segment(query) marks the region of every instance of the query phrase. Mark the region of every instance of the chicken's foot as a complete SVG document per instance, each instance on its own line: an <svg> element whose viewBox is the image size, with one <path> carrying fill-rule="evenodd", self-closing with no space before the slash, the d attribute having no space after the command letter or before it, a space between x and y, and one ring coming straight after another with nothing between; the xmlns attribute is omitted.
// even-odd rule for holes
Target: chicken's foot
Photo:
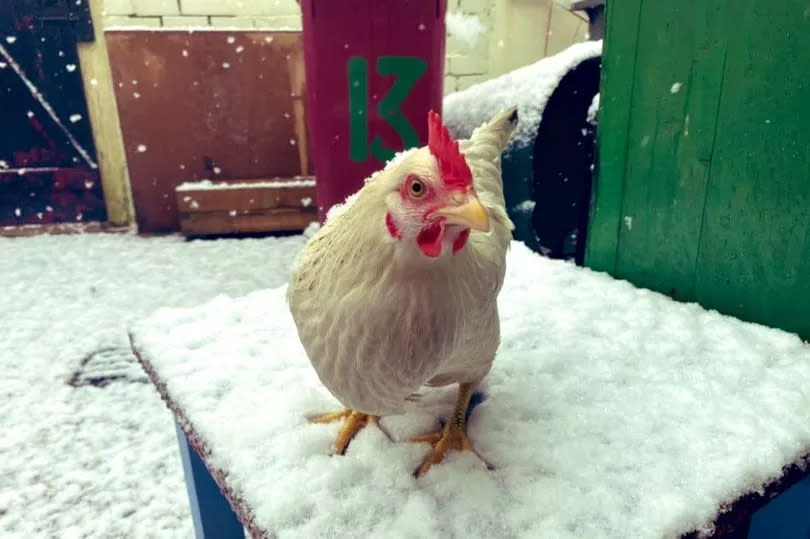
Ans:
<svg viewBox="0 0 810 539"><path fill-rule="evenodd" d="M344 420L337 437L334 449L337 454L344 454L350 442L356 435L361 430L368 425L378 425L378 416L370 415L350 409L346 409L341 411L330 413L315 417L309 418L309 422L321 424L328 423Z"/></svg>
<svg viewBox="0 0 810 539"><path fill-rule="evenodd" d="M411 438L407 441L414 443L427 442L433 446L431 453L414 472L415 477L423 477L433 465L442 461L448 451L473 451L490 470L494 468L475 451L466 432L466 414L473 392L473 384L463 382L459 387L458 399L451 418L447 421L442 429L436 432Z"/></svg>

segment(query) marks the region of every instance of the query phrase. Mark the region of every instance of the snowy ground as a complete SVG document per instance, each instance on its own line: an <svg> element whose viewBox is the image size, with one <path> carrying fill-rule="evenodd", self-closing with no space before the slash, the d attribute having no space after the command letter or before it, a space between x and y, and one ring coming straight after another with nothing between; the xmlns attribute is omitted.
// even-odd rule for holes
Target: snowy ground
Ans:
<svg viewBox="0 0 810 539"><path fill-rule="evenodd" d="M179 238L142 239L132 235L88 235L84 236L50 236L0 240L0 396L0 538L79 537L193 537L193 533L172 418L154 388L144 380L139 367L132 362L126 330L129 321L142 318L161 306L192 306L223 293L235 296L284 283L290 263L303 242L302 237L186 242Z"/></svg>

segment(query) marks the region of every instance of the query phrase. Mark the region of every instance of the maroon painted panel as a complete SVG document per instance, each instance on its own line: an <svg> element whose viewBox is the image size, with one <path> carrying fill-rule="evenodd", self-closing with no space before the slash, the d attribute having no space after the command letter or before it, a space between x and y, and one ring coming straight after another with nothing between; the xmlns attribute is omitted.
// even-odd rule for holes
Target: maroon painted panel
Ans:
<svg viewBox="0 0 810 539"><path fill-rule="evenodd" d="M138 228L143 233L177 232L180 225L174 188L184 181L292 177L305 173L306 139L298 125L303 126L303 48L301 32L211 30L202 31L164 30L118 30L105 32L110 60Z"/></svg>
<svg viewBox="0 0 810 539"><path fill-rule="evenodd" d="M332 205L342 201L361 186L365 178L382 167L392 152L427 143L427 112L431 109L441 113L444 73L446 0L403 0L395 2L381 2L377 0L302 0L302 5L309 123L321 221Z"/></svg>

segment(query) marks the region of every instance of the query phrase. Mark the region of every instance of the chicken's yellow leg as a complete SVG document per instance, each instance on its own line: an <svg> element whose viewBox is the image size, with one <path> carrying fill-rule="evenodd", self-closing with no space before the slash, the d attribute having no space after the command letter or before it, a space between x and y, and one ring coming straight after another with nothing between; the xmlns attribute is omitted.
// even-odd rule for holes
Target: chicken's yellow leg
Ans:
<svg viewBox="0 0 810 539"><path fill-rule="evenodd" d="M350 442L358 432L368 425L378 425L378 416L369 415L361 412L349 409L339 411L308 419L312 423L329 423L345 419L340 429L335 445L335 450L337 454L344 454Z"/></svg>
<svg viewBox="0 0 810 539"><path fill-rule="evenodd" d="M466 432L466 414L473 392L473 383L462 383L459 387L458 399L452 415L442 430L422 436L410 438L408 442L427 442L433 445L432 452L415 471L414 476L419 477L425 475L432 465L437 464L442 461L448 451L452 450L461 451L472 451L490 468L489 464L475 452Z"/></svg>

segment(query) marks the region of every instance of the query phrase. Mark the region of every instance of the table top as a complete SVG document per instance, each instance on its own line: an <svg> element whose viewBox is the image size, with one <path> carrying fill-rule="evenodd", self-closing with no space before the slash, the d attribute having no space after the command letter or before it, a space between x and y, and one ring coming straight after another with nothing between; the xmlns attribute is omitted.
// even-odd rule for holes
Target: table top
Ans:
<svg viewBox="0 0 810 539"><path fill-rule="evenodd" d="M478 452L496 467L488 472L472 454L453 454L418 481L410 475L428 452L428 445L401 443L406 437L431 431L452 409L456 388L425 389L423 399L406 414L382 418L381 424L392 440L373 427L360 432L344 456L328 456L338 425L311 425L305 416L339 409L338 403L319 382L301 346L286 305L284 288L258 291L237 299L221 296L197 308L162 309L130 328L133 347L160 393L253 536L304 537L340 536L433 537L616 537L661 538L732 525L765 502L768 493L789 486L785 473L800 477L810 449L810 347L794 335L720 315L567 263L545 259L516 242L509 253L506 282L499 298L503 341L491 372L480 389L484 399L470 415L469 435Z"/></svg>

